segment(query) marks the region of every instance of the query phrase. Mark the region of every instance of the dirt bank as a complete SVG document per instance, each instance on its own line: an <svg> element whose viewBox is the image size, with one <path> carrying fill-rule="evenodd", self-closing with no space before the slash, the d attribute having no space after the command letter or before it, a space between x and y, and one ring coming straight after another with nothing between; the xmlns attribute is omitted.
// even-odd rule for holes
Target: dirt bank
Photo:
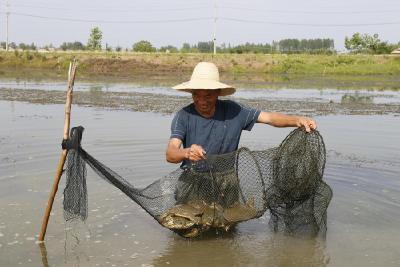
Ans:
<svg viewBox="0 0 400 267"><path fill-rule="evenodd" d="M167 73L178 75L190 73L193 67L200 61L211 61L217 64L221 73L230 75L243 73L262 74L291 74L316 75L400 75L400 57L385 55L319 55L297 54L288 55L284 54L219 54L215 55L202 53L195 54L187 53L144 53L122 52L53 52L43 53L28 51L16 52L0 52L0 77L22 72L28 74L34 71L36 75L63 76L67 73L69 62L75 57L79 62L79 74L83 77L97 76L102 75L124 77L139 73L143 74L160 75Z"/></svg>

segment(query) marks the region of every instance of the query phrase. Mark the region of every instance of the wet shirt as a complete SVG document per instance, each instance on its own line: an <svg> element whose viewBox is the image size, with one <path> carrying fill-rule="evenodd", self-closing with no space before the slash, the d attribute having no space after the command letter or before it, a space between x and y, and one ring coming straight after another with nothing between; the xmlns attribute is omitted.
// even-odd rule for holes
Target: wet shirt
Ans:
<svg viewBox="0 0 400 267"><path fill-rule="evenodd" d="M250 131L258 118L260 111L252 108L247 107L233 101L227 100L218 100L216 104L216 110L212 118L203 118L196 110L193 103L180 110L175 116L171 125L171 138L177 138L182 140L184 149L194 144L201 145L208 155L217 154L223 154L237 150L241 135L242 130L246 130ZM188 162L184 161L182 167L188 165Z"/></svg>

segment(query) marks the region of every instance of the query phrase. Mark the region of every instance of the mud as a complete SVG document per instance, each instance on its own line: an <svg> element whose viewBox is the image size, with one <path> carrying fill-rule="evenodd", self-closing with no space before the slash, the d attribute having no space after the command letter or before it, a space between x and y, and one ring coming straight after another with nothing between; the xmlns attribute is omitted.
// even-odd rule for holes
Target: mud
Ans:
<svg viewBox="0 0 400 267"><path fill-rule="evenodd" d="M400 103L383 104L379 104L368 101L353 101L345 99L347 101L336 102L327 100L324 102L310 99L304 100L272 100L256 98L250 99L231 97L231 99L256 108L273 112L282 112L292 114L299 114L311 116L336 114L349 115L380 115L385 114L400 115ZM174 113L184 106L191 102L191 97L153 93L133 92L105 92L98 90L74 92L73 103L81 106L109 108L145 112L154 112L166 114ZM42 104L61 104L65 103L65 92L61 91L13 89L2 88L0 91L0 100L13 101L17 101Z"/></svg>

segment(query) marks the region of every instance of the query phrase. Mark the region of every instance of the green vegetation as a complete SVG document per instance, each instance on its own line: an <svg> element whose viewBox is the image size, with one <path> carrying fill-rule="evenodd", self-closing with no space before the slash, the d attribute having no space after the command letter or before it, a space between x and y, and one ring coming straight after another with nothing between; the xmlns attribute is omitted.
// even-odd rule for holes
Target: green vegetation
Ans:
<svg viewBox="0 0 400 267"><path fill-rule="evenodd" d="M215 55L208 53L155 53L121 52L47 52L28 51L20 52L16 50L12 52L0 52L0 74L10 71L22 71L28 69L41 71L46 70L54 72L64 71L72 58L77 58L80 65L80 73L87 75L128 75L139 72L147 73L168 72L190 72L195 64L201 61L213 61L218 65L222 73L234 73L275 74L328 75L400 75L400 57L387 55L362 55L357 54L343 55L320 55L298 54L289 55L281 54L219 54Z"/></svg>
<svg viewBox="0 0 400 267"><path fill-rule="evenodd" d="M326 54L330 54L334 52L334 41L331 39L285 39L280 41L275 41L271 44L265 43L266 44L258 43L246 43L233 46L223 43L217 47L217 52L221 53L242 54L246 53L265 54L288 53L288 54L297 53ZM185 43L183 44L180 50L174 47L173 51L184 53L213 53L213 41L203 42L205 41L192 45Z"/></svg>
<svg viewBox="0 0 400 267"><path fill-rule="evenodd" d="M142 40L134 44L133 45L132 47L133 51L138 52L156 52L156 47L155 49L149 41Z"/></svg>
<svg viewBox="0 0 400 267"><path fill-rule="evenodd" d="M170 45L155 48L151 42L144 40L134 43L130 49L118 46L114 48L105 43L105 50L101 50L102 32L97 26L91 30L87 46L78 41L72 42L64 42L58 49L49 44L38 50L35 44L22 44L8 43L12 51L0 51L0 77L18 77L39 79L64 77L70 61L75 57L79 62L79 75L81 79L113 79L136 80L140 77L151 78L161 82L165 80L171 81L171 76L180 81L180 77L189 76L194 66L201 61L212 61L218 65L223 79L238 84L242 82L265 85L269 86L310 87L313 83L318 89L325 86L345 88L360 86L364 88L384 88L399 89L400 75L400 56L387 55L400 44L390 44L380 40L377 34L372 35L356 33L350 38L346 37L345 44L350 54L338 54L334 48L333 39L286 39L270 43L248 43L236 45L220 44L217 48L217 54L213 55L213 42L205 41L192 45L188 43L184 43L181 48ZM0 46L5 48L4 41Z"/></svg>
<svg viewBox="0 0 400 267"><path fill-rule="evenodd" d="M271 44L267 43L252 43L246 42L245 44L233 45L223 43L216 47L217 53L222 54L324 54L331 55L337 53L334 46L334 40L327 38L324 39L318 38L316 39L285 39L278 41L273 41ZM163 46L158 49L149 41L142 40L133 44L131 50L117 46L114 48L106 44L105 51L110 52L120 52L124 51L145 52L188 53L213 53L215 44L211 41L201 41L193 45L184 42L180 49L171 45ZM345 37L345 47L350 53L365 54L389 54L395 49L400 46L400 42L397 44L390 44L379 39L378 34L373 35L356 33L351 38ZM63 42L58 49L54 48L51 44L41 48L50 51L60 50L67 51L83 51L88 50L97 51L102 50L102 32L97 26L91 29L88 42L86 46L79 41L71 42ZM37 49L34 43L29 45L22 43L18 45L12 42L8 46L15 50L35 50ZM4 50L7 45L3 41L0 45Z"/></svg>
<svg viewBox="0 0 400 267"><path fill-rule="evenodd" d="M157 50L160 52L173 53L177 53L180 51L177 48L171 45L167 45L169 46L164 46L160 47L161 48Z"/></svg>
<svg viewBox="0 0 400 267"><path fill-rule="evenodd" d="M102 32L98 27L95 27L91 29L91 31L90 36L87 45L87 49L90 50L101 50Z"/></svg>
<svg viewBox="0 0 400 267"><path fill-rule="evenodd" d="M399 47L400 43L398 44L388 44L388 42L384 42L380 40L378 34L371 35L367 34L361 34L357 32L353 34L352 38L345 37L345 45L346 49L353 53L381 54L390 54L395 48Z"/></svg>
<svg viewBox="0 0 400 267"><path fill-rule="evenodd" d="M273 54L219 54L215 55L203 53L150 53L128 52L94 52L88 51L82 52L45 52L17 51L0 52L0 79L41 80L45 79L65 81L70 60L76 58L79 63L78 79L81 81L128 82L149 86L172 86L189 78L194 66L201 61L213 61L220 67L221 80L239 87L266 88L311 88L374 89L400 90L400 56L390 55L320 55L298 54L289 55Z"/></svg>
<svg viewBox="0 0 400 267"><path fill-rule="evenodd" d="M60 47L63 51L70 50L84 50L87 48L80 42L77 41L73 42L64 42Z"/></svg>

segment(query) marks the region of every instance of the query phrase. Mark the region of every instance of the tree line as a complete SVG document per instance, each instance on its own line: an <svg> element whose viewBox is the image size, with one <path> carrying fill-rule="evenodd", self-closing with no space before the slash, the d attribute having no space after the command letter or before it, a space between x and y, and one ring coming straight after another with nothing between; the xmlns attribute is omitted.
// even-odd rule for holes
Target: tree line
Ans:
<svg viewBox="0 0 400 267"><path fill-rule="evenodd" d="M350 38L346 36L345 41L345 48L349 51L353 53L358 53L381 54L387 54L391 53L395 49L400 47L400 42L396 44L391 44L386 41L381 41L378 34L368 35L370 34L361 34L357 32L353 34Z"/></svg>
<svg viewBox="0 0 400 267"><path fill-rule="evenodd" d="M248 42L244 44L234 45L223 43L216 47L217 53L230 53L234 54L251 53L271 54L276 53L298 53L321 54L331 54L336 53L334 40L329 38L303 39L297 39L293 38L274 41L271 43L252 43ZM64 42L57 48L50 45L41 48L52 51L58 49L63 51L72 50L80 50L97 51L101 50L121 52L122 51L147 52L187 53L212 53L214 49L214 45L212 41L200 41L195 44L184 43L180 48L171 45L163 46L159 48L154 47L149 41L144 40L134 43L130 49L126 48L124 50L121 46L112 47L107 44L102 48L102 31L97 26L91 29L87 44L78 41L72 42ZM380 41L378 34L371 35L367 34L354 33L352 37L345 37L345 48L351 53L387 54L400 46L400 42L396 44L391 44L386 41ZM21 43L18 45L12 42L8 46L14 49L29 50L37 50L35 43L27 44ZM5 48L5 42L1 42L0 47Z"/></svg>

